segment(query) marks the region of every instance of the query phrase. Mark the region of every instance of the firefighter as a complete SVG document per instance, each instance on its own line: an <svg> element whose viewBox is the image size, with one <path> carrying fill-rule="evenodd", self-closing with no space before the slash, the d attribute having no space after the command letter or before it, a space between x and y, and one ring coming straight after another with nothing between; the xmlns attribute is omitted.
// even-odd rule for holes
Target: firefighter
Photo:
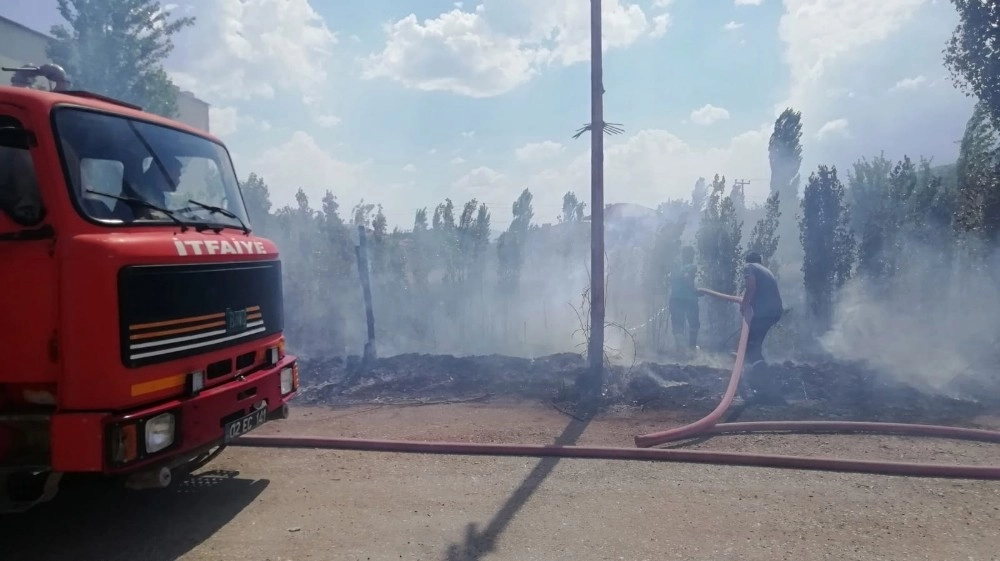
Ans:
<svg viewBox="0 0 1000 561"><path fill-rule="evenodd" d="M783 304L777 280L772 272L761 263L761 255L756 252L748 252L744 272L746 287L740 306L741 313L747 320L749 328L746 356L746 363L752 367L764 361L762 350L764 340L768 332L780 319L783 312Z"/></svg>
<svg viewBox="0 0 1000 561"><path fill-rule="evenodd" d="M772 272L762 264L761 254L750 251L745 258L744 276L746 288L742 297L722 294L703 288L697 289L699 293L710 295L734 302L739 303L741 315L745 318L749 328L745 357L744 379L747 396L777 403L784 401L765 376L767 365L762 352L764 341L769 331L780 319L784 311L782 299L776 278Z"/></svg>

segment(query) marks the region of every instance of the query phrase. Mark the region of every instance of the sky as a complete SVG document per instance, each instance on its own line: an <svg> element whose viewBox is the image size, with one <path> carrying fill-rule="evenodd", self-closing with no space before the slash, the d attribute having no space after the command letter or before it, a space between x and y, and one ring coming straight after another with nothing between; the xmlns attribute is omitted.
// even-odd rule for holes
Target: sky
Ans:
<svg viewBox="0 0 1000 561"><path fill-rule="evenodd" d="M253 172L265 179L275 207L293 203L296 190L303 189L316 209L327 189L337 197L344 215L359 202L382 204L390 225L410 229L416 209L432 209L449 196L458 207L473 198L490 206L494 230L510 224L512 202L525 187L532 190L536 222L555 222L567 190L590 203L589 137L571 138L590 118L589 2L582 0L482 0L478 2L374 0L174 0L162 3L175 16L194 16L197 22L173 37L175 48L165 67L175 82L211 104L211 128L229 147L241 180ZM804 178L820 164L836 165L844 182L851 164L862 157L929 157L936 163L953 162L974 101L953 87L941 53L957 22L956 10L948 0L603 0L605 121L623 124L624 134L606 137L605 202L632 202L651 207L670 199L687 198L699 176L750 180L745 192L752 203L767 197L769 176L767 146L775 118L787 106L803 112ZM54 0L4 0L0 14L41 31L61 22Z"/></svg>

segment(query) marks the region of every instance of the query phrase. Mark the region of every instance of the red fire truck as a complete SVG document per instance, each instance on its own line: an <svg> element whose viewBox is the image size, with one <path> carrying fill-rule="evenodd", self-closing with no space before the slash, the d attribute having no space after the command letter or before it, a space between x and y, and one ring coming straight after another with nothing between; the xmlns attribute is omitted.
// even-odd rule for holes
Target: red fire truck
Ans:
<svg viewBox="0 0 1000 561"><path fill-rule="evenodd" d="M0 337L0 511L21 510L53 497L64 473L120 477L129 488L161 487L212 460L229 442L270 420L285 418L298 385L297 361L284 349L281 265L275 244L252 233L237 177L225 145L208 133L120 101L71 88L62 68L50 64L13 69L12 86L0 86ZM35 83L46 80L55 86L44 90Z"/></svg>

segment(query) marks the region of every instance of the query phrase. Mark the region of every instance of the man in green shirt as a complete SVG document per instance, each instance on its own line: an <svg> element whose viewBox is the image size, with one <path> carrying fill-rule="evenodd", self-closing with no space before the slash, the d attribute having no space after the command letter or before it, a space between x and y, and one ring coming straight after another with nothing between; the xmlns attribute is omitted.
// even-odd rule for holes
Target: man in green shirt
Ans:
<svg viewBox="0 0 1000 561"><path fill-rule="evenodd" d="M669 301L669 310L674 338L677 344L678 349L684 349L683 336L685 324L688 328L688 350L697 350L698 333L700 328L700 312L698 299L701 295L696 287L697 267L694 262L695 252L694 247L686 246L682 249L680 261L671 274L671 289Z"/></svg>

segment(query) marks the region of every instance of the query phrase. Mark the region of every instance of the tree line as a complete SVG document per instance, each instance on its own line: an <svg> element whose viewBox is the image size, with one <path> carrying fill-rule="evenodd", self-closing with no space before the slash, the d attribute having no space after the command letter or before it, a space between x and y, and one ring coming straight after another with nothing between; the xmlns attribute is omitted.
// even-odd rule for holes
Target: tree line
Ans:
<svg viewBox="0 0 1000 561"><path fill-rule="evenodd" d="M845 173L828 164L802 171L802 115L790 107L776 119L768 150L771 172L769 196L764 205L747 206L742 183L729 184L723 174L699 180L687 200L667 200L647 217L608 217L607 230L609 346L654 353L663 346L670 271L683 244L696 247L702 283L723 292L739 292L742 254L757 250L780 276L794 310L774 337L790 337L789 346L805 348L831 326L846 289L862 284L867 292L890 299L905 281L910 288L916 273L925 291L938 291L960 273L991 271L1000 229L1000 4L978 0L952 0L960 19L942 59L957 87L977 100L955 163L937 167L924 158L891 160L880 154L860 158ZM530 190L525 189L509 207L511 222L503 232L492 231L493 209L478 201L445 201L416 211L411 229L389 229L380 205L362 202L346 210L329 190L318 204L299 189L295 204L273 209L266 179L252 172L242 183L252 223L258 233L274 239L283 248L288 337L306 353L357 353L364 335L357 249L358 226L370 237L369 258L378 337L383 352L509 352L533 354L576 347L592 327L586 324L589 242L586 206L573 192L565 193L563 211L555 225L536 223ZM171 36L196 23L193 18L172 18L170 11L149 0L58 0L58 8L66 24L53 27L48 57L68 70L75 86L136 103L157 114L175 116L177 90L161 65L172 49ZM707 346L723 348L738 322L733 306L711 301L705 307Z"/></svg>
<svg viewBox="0 0 1000 561"><path fill-rule="evenodd" d="M957 163L943 166L905 156L894 162L882 154L858 159L845 175L834 166L820 165L809 173L799 194L802 114L789 108L776 119L769 148L772 172L769 197L763 205L747 206L741 182L729 184L723 175L698 181L688 199L667 201L644 219L620 219L609 213L607 239L609 340L616 328L628 333L630 353L649 354L664 351L670 273L683 245L695 246L702 284L723 292L739 293L744 252L758 251L794 295L800 289L802 307L786 329L800 338L821 335L831 324L840 293L850 280L863 280L867 290L892 294L895 279L912 270L927 271L928 290L947 285L954 264L985 268L997 245L996 216L983 207L995 193L999 145L985 106L980 104L968 122ZM585 206L572 191L565 194L563 209L555 224L537 224L528 188L510 205L510 225L496 236L490 227L494 211L475 199L457 205L451 199L416 211L412 229L389 229L381 206L362 202L344 213L330 190L315 210L301 188L295 205L272 210L269 187L261 176L252 174L242 183L252 223L260 234L276 239L284 253L289 337L318 351L349 352L359 347L363 331L356 246L359 225L368 233L376 323L381 347L400 352L554 352L581 343L567 334L585 326L589 224ZM707 347L723 348L739 321L733 306L713 300L705 305Z"/></svg>

